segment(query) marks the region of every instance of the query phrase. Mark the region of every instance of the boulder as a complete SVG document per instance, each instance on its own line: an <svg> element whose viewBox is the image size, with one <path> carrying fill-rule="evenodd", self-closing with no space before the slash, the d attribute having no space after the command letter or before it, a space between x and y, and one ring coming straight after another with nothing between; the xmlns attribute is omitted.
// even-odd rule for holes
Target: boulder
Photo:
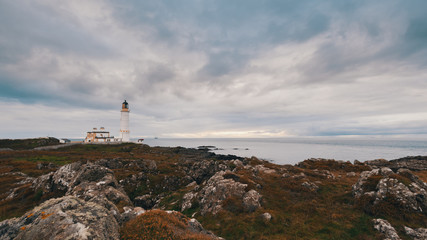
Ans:
<svg viewBox="0 0 427 240"><path fill-rule="evenodd" d="M405 226L404 229L406 234L410 236L415 240L423 240L427 239L427 228L421 228L413 229Z"/></svg>
<svg viewBox="0 0 427 240"><path fill-rule="evenodd" d="M306 188L311 191L315 192L318 191L319 187L314 183L307 181L304 182L300 185Z"/></svg>
<svg viewBox="0 0 427 240"><path fill-rule="evenodd" d="M394 227L392 227L390 223L387 221L383 219L373 219L374 227L374 228L385 236L384 240L400 240L400 238L397 233Z"/></svg>
<svg viewBox="0 0 427 240"><path fill-rule="evenodd" d="M127 205L131 206L133 205L126 193L118 183L114 176L114 172L109 169L100 165L91 163L83 164L79 162L68 164L63 166L55 172L40 176L33 183L32 188L37 189L41 189L45 192L62 191L67 195L72 195L88 201L92 199L95 201L98 199L106 198L107 199L115 204L121 203L123 205Z"/></svg>
<svg viewBox="0 0 427 240"><path fill-rule="evenodd" d="M390 168L383 167L383 168L370 171L362 172L357 182L353 186L353 195L358 199L363 196L372 200L367 202L370 204L375 205L379 204L386 199L390 197L399 203L396 207L400 207L401 209L419 212L423 212L427 210L427 184L422 181L408 170L404 169L400 169L396 174Z"/></svg>
<svg viewBox="0 0 427 240"><path fill-rule="evenodd" d="M272 218L272 215L270 213L266 212L267 213L264 213L260 215L261 219L265 222L270 222Z"/></svg>
<svg viewBox="0 0 427 240"><path fill-rule="evenodd" d="M245 189L248 185L236 181L230 178L223 178L226 173L225 171L220 171L213 176L208 180L206 184L201 190L198 195L200 199L201 214L203 215L209 212L215 215L217 213L222 209L222 202L226 199L230 197L236 197L241 199L245 193Z"/></svg>
<svg viewBox="0 0 427 240"><path fill-rule="evenodd" d="M28 212L23 217L6 220L0 223L0 239L93 239L119 239L119 225L115 218L109 210L93 202L88 202L73 196L65 196L65 197L47 200L39 206Z"/></svg>
<svg viewBox="0 0 427 240"><path fill-rule="evenodd" d="M243 195L243 206L246 212L252 212L261 207L261 203L260 202L262 197L258 192L254 190L250 190Z"/></svg>

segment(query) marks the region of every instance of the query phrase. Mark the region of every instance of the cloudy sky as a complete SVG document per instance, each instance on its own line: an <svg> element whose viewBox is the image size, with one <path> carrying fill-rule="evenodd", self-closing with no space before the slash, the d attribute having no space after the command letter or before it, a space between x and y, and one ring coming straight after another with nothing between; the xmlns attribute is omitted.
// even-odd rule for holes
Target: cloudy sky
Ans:
<svg viewBox="0 0 427 240"><path fill-rule="evenodd" d="M47 136L78 138L93 127L103 126L118 136L121 103L125 99L129 102L131 110L130 121L132 137L260 137L427 134L427 1L421 0L332 1L242 0L188 0L184 1L148 0L141 1L89 0L58 1L54 0L0 0L0 106L3 112L0 117L0 138L17 138Z"/></svg>

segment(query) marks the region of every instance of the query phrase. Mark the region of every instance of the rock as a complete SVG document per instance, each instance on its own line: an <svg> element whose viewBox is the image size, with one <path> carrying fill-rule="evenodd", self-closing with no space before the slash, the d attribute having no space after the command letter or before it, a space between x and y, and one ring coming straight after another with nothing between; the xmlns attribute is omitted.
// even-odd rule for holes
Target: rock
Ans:
<svg viewBox="0 0 427 240"><path fill-rule="evenodd" d="M123 208L124 212L121 215L121 221L123 222L127 222L132 219L133 219L138 216L146 212L143 208L139 207L134 207L136 208L130 207L125 207Z"/></svg>
<svg viewBox="0 0 427 240"><path fill-rule="evenodd" d="M112 159L101 159L95 162L95 164L105 167L109 168L110 169L116 169L123 168L124 164L121 160L120 158L116 158Z"/></svg>
<svg viewBox="0 0 427 240"><path fill-rule="evenodd" d="M243 206L246 212L252 212L261 207L261 203L260 202L262 197L258 192L254 190L249 190L251 191L246 192L243 197Z"/></svg>
<svg viewBox="0 0 427 240"><path fill-rule="evenodd" d="M292 176L288 173L283 173L282 176L282 178L288 178Z"/></svg>
<svg viewBox="0 0 427 240"><path fill-rule="evenodd" d="M363 186L370 177L375 176L381 175L382 176L387 176L393 173L393 172L391 169L387 168L383 168L381 169L376 169L369 171L365 171L361 173L359 178L357 182L353 185L352 190L353 188L353 195L354 195L358 198L362 195L364 194L364 190L362 186Z"/></svg>
<svg viewBox="0 0 427 240"><path fill-rule="evenodd" d="M356 173L354 172L350 172L345 175L348 177L352 177L356 176Z"/></svg>
<svg viewBox="0 0 427 240"><path fill-rule="evenodd" d="M404 229L406 234L410 236L415 240L423 240L427 239L427 228L418 228L414 230L415 229L410 228L405 226Z"/></svg>
<svg viewBox="0 0 427 240"><path fill-rule="evenodd" d="M364 165L364 163L363 163L358 160L354 160L354 165Z"/></svg>
<svg viewBox="0 0 427 240"><path fill-rule="evenodd" d="M383 159L379 159L365 162L366 164L371 166L375 168L386 167L390 168L394 170L398 170L400 168L404 168L408 169L412 171L418 171L427 170L427 156L409 156L407 157L393 160L389 161Z"/></svg>
<svg viewBox="0 0 427 240"><path fill-rule="evenodd" d="M82 163L78 162L73 162L75 163L68 164L63 166L54 173L52 177L52 181L50 185L52 189L48 189L52 191L55 190L69 191L70 186L76 176L78 171L82 165Z"/></svg>
<svg viewBox="0 0 427 240"><path fill-rule="evenodd" d="M211 238L214 239L223 239L216 236L210 231L205 230L199 221L198 221L194 218L192 218L187 221L189 231L194 232L192 233L197 233L201 234L206 235Z"/></svg>
<svg viewBox="0 0 427 240"><path fill-rule="evenodd" d="M221 171L213 176L208 180L206 184L201 190L198 195L200 199L201 214L204 215L209 212L215 215L217 213L222 209L222 202L229 197L233 196L238 198L242 198L245 193L245 189L248 185L236 181L230 178L225 179L224 176L227 172Z"/></svg>
<svg viewBox="0 0 427 240"><path fill-rule="evenodd" d="M41 162L43 163L38 163L36 166L36 168L40 170L43 169L50 169L57 168L57 165L54 164L50 162L46 163L47 162Z"/></svg>
<svg viewBox="0 0 427 240"><path fill-rule="evenodd" d="M237 159L236 160L232 160L232 163L238 168L243 168L244 166L243 162Z"/></svg>
<svg viewBox="0 0 427 240"><path fill-rule="evenodd" d="M92 163L82 164L79 162L69 164L65 165L56 171L56 172L43 175L36 179L33 183L32 188L37 189L42 189L44 192L61 191L65 192L65 195L72 195L88 201L92 199L95 201L104 197L115 204L121 203L123 205L133 205L126 193L118 183L114 176L114 173L108 168Z"/></svg>
<svg viewBox="0 0 427 240"><path fill-rule="evenodd" d="M374 168L388 167L389 165L389 161L388 161L384 159L376 159L374 160L369 160L364 162L365 164L370 166Z"/></svg>
<svg viewBox="0 0 427 240"><path fill-rule="evenodd" d="M270 222L272 218L271 214L266 212L267 213L264 213L260 215L261 219L265 222Z"/></svg>
<svg viewBox="0 0 427 240"><path fill-rule="evenodd" d="M293 179L297 179L296 180L305 178L306 176L303 172L299 172L301 173L292 176Z"/></svg>
<svg viewBox="0 0 427 240"><path fill-rule="evenodd" d="M390 223L388 221L381 219L374 219L373 218L374 228L385 236L385 239L383 240L400 240L400 238L397 233L394 227L392 227Z"/></svg>
<svg viewBox="0 0 427 240"><path fill-rule="evenodd" d="M357 182L353 187L353 195L358 198L365 196L373 200L368 203L374 205L379 204L384 200L391 197L399 203L399 207L406 210L411 210L417 212L425 212L427 209L427 184L420 180L408 170L404 169L399 170L395 175L391 169L383 167L383 168L370 171L362 172Z"/></svg>
<svg viewBox="0 0 427 240"><path fill-rule="evenodd" d="M318 190L319 188L316 184L311 182L306 181L301 184L301 185L309 190L314 192Z"/></svg>
<svg viewBox="0 0 427 240"><path fill-rule="evenodd" d="M334 175L328 170L322 170L314 169L312 174L317 177L319 177L329 179L335 179L335 175Z"/></svg>
<svg viewBox="0 0 427 240"><path fill-rule="evenodd" d="M114 216L105 208L93 202L87 202L81 199L71 196L65 196L65 197L47 200L39 206L28 212L23 217L6 220L0 223L0 239L119 239L119 225Z"/></svg>
<svg viewBox="0 0 427 240"><path fill-rule="evenodd" d="M258 175L260 173L266 174L270 174L277 173L276 170L272 169L269 168L264 166L265 165L256 165L253 170L256 175Z"/></svg>
<svg viewBox="0 0 427 240"><path fill-rule="evenodd" d="M198 194L191 192L186 193L183 197L183 201L181 207L181 212L186 211L184 210L188 209L192 207L192 201L197 195Z"/></svg>
<svg viewBox="0 0 427 240"><path fill-rule="evenodd" d="M145 209L152 209L156 202L155 197L149 194L146 194L141 196L135 197L134 202L135 206L137 206L141 207Z"/></svg>
<svg viewBox="0 0 427 240"><path fill-rule="evenodd" d="M197 184L199 184L206 180L210 178L218 172L220 171L231 170L228 166L223 164L218 161L210 160L204 160L195 162L190 162L189 161L190 165L188 169L184 169L189 176L193 178L193 180L197 182Z"/></svg>

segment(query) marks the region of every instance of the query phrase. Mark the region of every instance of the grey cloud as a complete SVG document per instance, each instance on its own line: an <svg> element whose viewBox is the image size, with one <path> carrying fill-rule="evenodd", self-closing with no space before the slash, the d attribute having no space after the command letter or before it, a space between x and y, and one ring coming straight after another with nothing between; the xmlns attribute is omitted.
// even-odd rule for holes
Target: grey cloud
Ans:
<svg viewBox="0 0 427 240"><path fill-rule="evenodd" d="M37 47L45 47L60 52L66 52L76 54L89 55L101 57L105 57L113 54L113 50L102 42L97 40L93 33L87 32L76 22L70 22L70 19L65 18L52 10L35 2L19 1L0 1L0 34L0 50L2 53L0 56L0 61L7 62L14 61L18 58L22 58L32 50Z"/></svg>
<svg viewBox="0 0 427 240"><path fill-rule="evenodd" d="M427 73L423 69L427 63L427 19L425 15L426 3L422 1L275 1L242 0L238 1L110 1L113 20L129 34L121 38L107 34L110 26L97 26L103 30L98 32L52 6L23 1L0 1L0 98L3 102L17 99L25 104L40 103L51 106L74 106L79 109L117 109L117 103L126 98L131 104L132 110L142 120L152 116L151 124L162 126L161 132L171 132L175 126L183 132L193 131L192 127L197 121L198 131L217 131L223 129L253 129L262 128L274 133L287 128L306 135L320 135L410 133L423 132L424 124L413 123L409 118L388 126L366 126L361 123L363 117L406 112L414 114L424 111L421 103L427 101L415 91L427 87L420 83ZM282 56L271 54L276 61L269 66L268 54L291 46L306 46L314 51L298 60L298 56L287 56L292 51L285 51ZM32 62L25 68L23 61L31 57L33 49L47 49L53 56L50 62ZM197 55L198 62L192 61L187 65L185 59L192 54ZM371 84L358 82L364 77L376 77ZM251 66L255 60L264 61L260 66ZM403 73L393 71L403 66ZM419 73L419 79L408 77Z"/></svg>

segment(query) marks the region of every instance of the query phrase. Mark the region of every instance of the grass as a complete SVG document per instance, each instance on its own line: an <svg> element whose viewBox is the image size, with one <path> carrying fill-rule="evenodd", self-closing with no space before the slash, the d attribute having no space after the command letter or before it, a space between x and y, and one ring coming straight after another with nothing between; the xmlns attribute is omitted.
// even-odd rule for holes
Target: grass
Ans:
<svg viewBox="0 0 427 240"><path fill-rule="evenodd" d="M277 165L254 158L243 159L252 166L262 164L271 169L275 169L277 173L265 174L261 172L256 175L250 170L237 168L233 173L227 173L224 177L249 185L246 190L255 189L263 196L262 207L251 213L243 211L241 199L230 197L223 204L223 210L216 215L199 216L200 207L197 201L193 201L192 207L184 211L183 215L167 215L161 211L152 211L122 227L122 239L197 239L207 237L192 235L186 231L186 219L194 214L206 229L212 230L216 235L230 239L378 239L378 233L373 228L371 220L379 217L387 219L403 235L403 225L415 228L427 226L427 218L425 214L401 210L398 203L390 198L374 208L366 209L372 199L362 199L357 203L351 193L351 188L359 176L346 176L348 172L359 172L366 170L366 166L330 161L307 161L295 167ZM84 162L118 158L125 164L141 160L154 160L157 166L157 170L148 170L138 167L113 169L117 180L130 179L132 175L143 172L138 181L139 187L134 183L123 186L131 200L138 196L149 194L162 194L160 208L180 210L183 195L192 189L185 187L193 180L185 178L187 173L183 170L183 166L189 167L195 162L204 160L219 161L234 167L223 159L234 159L230 156L219 156L205 151L180 148L151 147L129 143L113 145L75 145L55 150L37 151L18 151L0 152L0 173L22 172L33 177L48 173L57 169L37 169L37 162L51 162L59 166L68 163L78 161ZM22 215L27 211L49 198L61 196L61 192L47 193L31 190L28 185L16 184L24 178L17 175L0 175L0 198L5 198L10 189L20 187L17 199L0 201L0 220ZM365 185L365 191L374 191L381 178L372 176ZM314 169L328 170L336 176L342 175L333 179L320 176ZM301 185L306 180L319 186L319 191L311 191ZM281 177L284 172L295 174L304 173L306 177L302 179ZM263 221L260 215L267 212L273 216L270 222ZM415 172L421 180L427 181L427 171ZM409 178L400 175L395 177L405 184L409 184ZM179 236L172 236L171 232L181 232Z"/></svg>
<svg viewBox="0 0 427 240"><path fill-rule="evenodd" d="M135 240L142 239L175 239L180 240L189 239L198 239L202 240L207 239L212 239L208 235L192 232L189 228L188 223L189 219L180 213L176 212L169 213L159 210L152 210L141 215L127 222L120 230L122 240L135 239Z"/></svg>

